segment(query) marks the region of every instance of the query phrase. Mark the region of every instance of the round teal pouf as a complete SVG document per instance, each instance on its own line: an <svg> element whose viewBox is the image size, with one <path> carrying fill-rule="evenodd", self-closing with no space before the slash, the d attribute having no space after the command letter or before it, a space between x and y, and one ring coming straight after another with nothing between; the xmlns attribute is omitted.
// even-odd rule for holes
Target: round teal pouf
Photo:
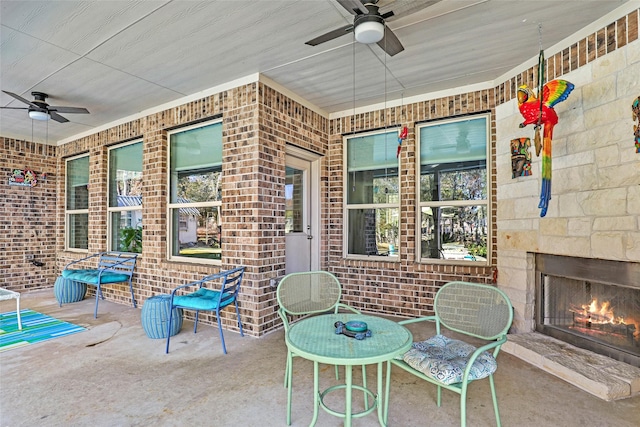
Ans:
<svg viewBox="0 0 640 427"><path fill-rule="evenodd" d="M167 337L167 328L169 319L170 295L156 295L146 300L142 308L141 320L143 329L149 338L158 339ZM182 309L174 308L171 329L171 336L175 335L181 330L183 322L183 313Z"/></svg>
<svg viewBox="0 0 640 427"><path fill-rule="evenodd" d="M84 283L75 281L59 276L54 283L54 294L59 304L77 302L83 300L85 297L87 289L87 285Z"/></svg>

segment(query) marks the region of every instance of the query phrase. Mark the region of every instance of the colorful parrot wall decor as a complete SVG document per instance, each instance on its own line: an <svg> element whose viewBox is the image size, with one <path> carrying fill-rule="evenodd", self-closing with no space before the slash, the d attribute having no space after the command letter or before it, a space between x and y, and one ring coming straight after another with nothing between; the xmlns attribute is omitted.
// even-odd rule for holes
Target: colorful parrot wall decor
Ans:
<svg viewBox="0 0 640 427"><path fill-rule="evenodd" d="M574 88L573 84L565 80L553 80L543 85L541 97L537 98L533 90L526 85L522 85L518 88L517 95L520 112L524 119L520 126L522 128L530 124L534 125L537 134L534 140L536 148L536 155L539 156L542 148L542 182L539 205L541 218L546 215L551 195L551 179L552 175L551 162L551 147L554 127L558 122L558 117L553 107L566 99ZM543 126L543 140L540 144L539 131Z"/></svg>
<svg viewBox="0 0 640 427"><path fill-rule="evenodd" d="M640 153L640 96L634 100L632 106L633 120L638 122L637 126L634 123L634 138L636 150L636 153Z"/></svg>

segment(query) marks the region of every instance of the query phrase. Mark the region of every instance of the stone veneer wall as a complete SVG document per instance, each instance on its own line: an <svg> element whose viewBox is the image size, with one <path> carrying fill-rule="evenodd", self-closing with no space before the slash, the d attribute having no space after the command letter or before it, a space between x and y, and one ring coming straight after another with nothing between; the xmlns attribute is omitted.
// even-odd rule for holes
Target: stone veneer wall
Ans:
<svg viewBox="0 0 640 427"><path fill-rule="evenodd" d="M626 261L640 262L640 153L635 153L631 104L640 94L640 42L638 38L638 9L548 59L547 80L560 77L576 85L567 100L555 106L560 121L555 127L552 147L552 197L546 217L540 219L538 205L540 187L541 161L531 147L533 176L511 179L510 140L519 137L533 137L533 128L518 129L518 125L522 120L515 97L515 88L522 82L535 87L535 70L531 69L501 86L506 92L505 103L496 106L498 210L498 286L508 293L515 306L514 332L531 332L534 328L534 298L535 292L534 253L542 253Z"/></svg>
<svg viewBox="0 0 640 427"><path fill-rule="evenodd" d="M56 148L49 145L0 137L0 287L20 292L37 289L48 282L52 287L56 272L56 248L55 244L56 222L56 185L59 175L56 169ZM11 186L7 183L14 169L27 169L36 172L38 180L36 187ZM45 264L40 268L31 263L30 257ZM46 173L46 179L42 179L42 173Z"/></svg>

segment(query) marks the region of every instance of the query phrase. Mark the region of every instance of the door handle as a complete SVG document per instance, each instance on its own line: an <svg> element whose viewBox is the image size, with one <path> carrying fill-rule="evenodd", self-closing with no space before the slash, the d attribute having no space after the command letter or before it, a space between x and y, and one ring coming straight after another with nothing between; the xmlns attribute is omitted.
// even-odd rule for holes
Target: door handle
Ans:
<svg viewBox="0 0 640 427"><path fill-rule="evenodd" d="M313 239L313 236L309 234L307 234L307 239L309 240Z"/></svg>

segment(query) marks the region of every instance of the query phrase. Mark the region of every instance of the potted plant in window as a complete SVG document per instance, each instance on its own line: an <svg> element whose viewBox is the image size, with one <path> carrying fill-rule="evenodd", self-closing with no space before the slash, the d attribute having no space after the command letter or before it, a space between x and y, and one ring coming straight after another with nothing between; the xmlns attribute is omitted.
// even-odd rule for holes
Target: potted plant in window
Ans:
<svg viewBox="0 0 640 427"><path fill-rule="evenodd" d="M121 243L120 241L121 250L126 252L141 253L142 251L142 225L137 227L126 227L121 230Z"/></svg>

